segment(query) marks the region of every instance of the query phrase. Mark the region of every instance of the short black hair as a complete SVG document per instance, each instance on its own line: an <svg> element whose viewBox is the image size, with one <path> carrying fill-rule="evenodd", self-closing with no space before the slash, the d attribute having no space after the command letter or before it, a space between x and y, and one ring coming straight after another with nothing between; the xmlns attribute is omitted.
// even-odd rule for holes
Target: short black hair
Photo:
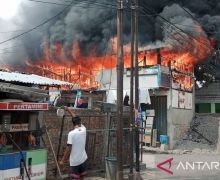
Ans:
<svg viewBox="0 0 220 180"><path fill-rule="evenodd" d="M80 125L81 123L81 118L78 116L76 116L72 118L72 121L73 125Z"/></svg>

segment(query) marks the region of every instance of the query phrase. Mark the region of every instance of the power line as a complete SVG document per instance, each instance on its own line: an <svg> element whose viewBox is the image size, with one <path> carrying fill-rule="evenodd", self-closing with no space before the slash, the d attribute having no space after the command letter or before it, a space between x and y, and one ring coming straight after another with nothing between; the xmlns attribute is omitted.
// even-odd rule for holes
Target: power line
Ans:
<svg viewBox="0 0 220 180"><path fill-rule="evenodd" d="M22 33L14 36L8 39L1 42L0 41L0 45L7 42L18 38L38 28L41 26L44 26L42 25L46 24L52 20L56 18L65 12L68 8L72 6L74 1L71 1L71 4L65 4L66 7L64 9L54 16L45 21L38 25L26 31L24 30L25 32ZM45 1L32 0L28 0L31 1L43 2ZM16 31L12 31L10 32L23 31L21 30L14 30ZM6 32L1 32L4 33L9 33L10 31ZM79 3L83 4L81 3L86 3L82 1ZM51 2L45 2L48 3L53 3ZM68 2L70 2L69 0ZM89 2L88 0L87 2ZM79 5L78 3L77 5ZM85 8L84 6L83 8Z"/></svg>
<svg viewBox="0 0 220 180"><path fill-rule="evenodd" d="M192 28L190 31L192 30L193 32L193 28L196 28L197 26L202 27L199 25L197 25L193 26L180 24L178 23L173 23L178 26L179 26ZM220 31L210 31L202 30L206 33L208 33L219 34L220 32ZM146 16L147 16L147 15L146 14Z"/></svg>
<svg viewBox="0 0 220 180"><path fill-rule="evenodd" d="M198 20L198 19L195 18L193 14L184 7L183 6L179 6L189 15L190 15L193 20L197 22L202 29L203 29L203 26L201 24ZM206 33L208 32L206 31L205 31ZM205 30L203 30L203 31L204 31Z"/></svg>
<svg viewBox="0 0 220 180"><path fill-rule="evenodd" d="M9 31L5 31L1 32L0 33L4 34L7 33L11 33L15 32L26 31L24 30L13 30Z"/></svg>
<svg viewBox="0 0 220 180"><path fill-rule="evenodd" d="M6 40L0 42L0 45L10 41L18 38L26 34L31 32L44 25L58 17L62 14L66 12L67 8L68 10L74 2L75 1L71 1L73 2L64 8L58 13L54 16L46 20L40 24L20 34L14 36Z"/></svg>
<svg viewBox="0 0 220 180"><path fill-rule="evenodd" d="M111 14L107 16L108 17L103 18L98 21L93 23L93 27L91 27L91 29L95 28L106 21L106 19L108 19L115 16L115 14ZM1 49L0 50L4 50L2 51L9 49L11 49L15 47L21 47L19 46L11 46L13 47L8 47ZM4 52L0 53L0 54L4 54L5 53L6 54L15 53L15 51L11 52ZM4 44L2 43L0 42L0 44Z"/></svg>
<svg viewBox="0 0 220 180"><path fill-rule="evenodd" d="M211 50L210 47L208 44L203 44L205 43L200 41L190 34L189 34L182 29L177 26L173 23L168 20L159 14L158 13L158 17L164 21L171 25L171 26L176 28L176 30L178 30L188 36L192 39L193 39L198 42L202 45L206 47L207 49L208 47L211 51L212 47ZM147 9L144 9L151 13L155 13L154 10L149 9L149 8L145 6L143 7Z"/></svg>
<svg viewBox="0 0 220 180"><path fill-rule="evenodd" d="M41 3L48 4L56 5L65 6L69 6L69 4L58 3L54 2L45 1L35 0L27 0L29 1Z"/></svg>
<svg viewBox="0 0 220 180"><path fill-rule="evenodd" d="M66 7L62 9L59 13L52 17L46 20L40 24L20 34L14 36L6 40L0 42L0 45L12 40L16 39L32 31L33 31L38 28L46 24L56 18L62 14L73 5L74 1L73 2L72 0L70 4L66 5ZM34 0L28 0L31 1L36 1Z"/></svg>
<svg viewBox="0 0 220 180"><path fill-rule="evenodd" d="M201 23L196 19L194 15L184 7L180 5L179 7L183 9L189 16L199 24ZM182 4L182 3L181 2L181 4Z"/></svg>
<svg viewBox="0 0 220 180"><path fill-rule="evenodd" d="M178 35L179 35L183 38L179 39L176 38L176 37L169 33L169 32L164 26L160 26L160 28L161 28L166 32L168 32L168 33L167 35L170 40L172 39L173 40L168 42L168 43L172 45L173 46L175 46L176 45L174 41L173 41L174 40L178 43L183 46L184 44L185 37L178 31L175 30L177 29L174 29ZM183 48L188 51L192 50L191 49L184 46ZM151 20L154 24L154 20L148 16L149 20ZM200 59L200 57L198 55L194 54L194 56ZM187 42L192 46L193 46L195 45L190 42ZM153 29L151 30L155 30L150 26L149 27ZM167 24L169 23L165 22L163 23Z"/></svg>
<svg viewBox="0 0 220 180"><path fill-rule="evenodd" d="M190 38L195 40L201 44L207 46L209 49L210 47L210 45L200 41L190 34L189 34L177 26L173 23L169 21L165 18L159 14L158 13L158 17L159 17L163 20L170 24L172 25L170 26L172 26L179 30L183 33L189 36L190 36ZM181 5L180 7L188 14L200 25L200 24L196 18L187 10L183 7ZM144 6L145 8L152 12L152 11L156 12L153 10L152 10L149 8L145 6ZM210 51L212 49L211 47Z"/></svg>
<svg viewBox="0 0 220 180"><path fill-rule="evenodd" d="M99 4L112 5L116 7L117 7L116 3L112 4L111 3L109 4L105 2L97 2L96 0L96 2L93 0L84 0L84 3L86 1L91 3L94 4L94 3ZM65 2L72 2L70 0L66 0Z"/></svg>
<svg viewBox="0 0 220 180"><path fill-rule="evenodd" d="M116 9L116 5L112 4L100 3L96 2L86 1L89 2L89 6L86 6L86 8L98 8L96 7L98 6L106 8L111 8ZM63 3L59 3L46 1L36 0L27 0L30 1L39 3L48 4L54 5L65 6L69 6L69 4ZM80 6L83 5L88 5L84 3L87 3L82 1L80 2L78 3L80 4L76 4L75 7L81 7L85 8L85 6ZM70 2L69 0L68 2ZM95 6L96 4L97 6Z"/></svg>

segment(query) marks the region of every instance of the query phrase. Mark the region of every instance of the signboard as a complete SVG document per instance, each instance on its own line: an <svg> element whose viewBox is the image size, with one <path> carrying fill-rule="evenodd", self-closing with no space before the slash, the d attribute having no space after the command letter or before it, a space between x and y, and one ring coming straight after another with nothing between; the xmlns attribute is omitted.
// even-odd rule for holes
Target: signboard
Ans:
<svg viewBox="0 0 220 180"><path fill-rule="evenodd" d="M172 107L176 108L187 109L192 109L192 93L184 92L185 91L172 90Z"/></svg>
<svg viewBox="0 0 220 180"><path fill-rule="evenodd" d="M29 125L26 123L22 124L10 124L6 125L9 126L7 128L3 126L0 125L0 130L3 128L7 129L8 132L15 132L24 131L28 131L29 129Z"/></svg>
<svg viewBox="0 0 220 180"><path fill-rule="evenodd" d="M23 131L28 131L28 124L10 124L10 132Z"/></svg>
<svg viewBox="0 0 220 180"><path fill-rule="evenodd" d="M22 180L22 179L26 180L28 179L23 166L22 169L20 164L21 160L21 156L19 152L11 153L13 152L9 153L5 153L0 155L0 179L3 180ZM36 149L38 150L24 151L22 152L27 166L27 170L31 180L46 180L47 160L47 151L44 149ZM25 177L21 177L21 172L23 172Z"/></svg>
<svg viewBox="0 0 220 180"><path fill-rule="evenodd" d="M46 164L36 164L38 165L33 165L32 168L32 173L29 174L29 175L31 179L32 180L46 180ZM18 168L16 168L4 170L2 172L0 169L1 180L22 180L22 177L20 175L20 167ZM26 173L27 172L23 172L25 173L25 178L24 178L25 180L28 179Z"/></svg>
<svg viewBox="0 0 220 180"><path fill-rule="evenodd" d="M25 103L21 102L23 103L17 102L0 102L0 110L23 110L21 111L26 110L48 110L48 103L29 103L23 102Z"/></svg>

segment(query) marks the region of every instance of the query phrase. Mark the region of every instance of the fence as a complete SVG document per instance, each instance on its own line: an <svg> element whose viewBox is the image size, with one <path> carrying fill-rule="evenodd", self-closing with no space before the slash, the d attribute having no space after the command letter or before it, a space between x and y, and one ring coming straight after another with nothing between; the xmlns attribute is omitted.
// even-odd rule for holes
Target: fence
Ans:
<svg viewBox="0 0 220 180"><path fill-rule="evenodd" d="M78 115L81 117L83 123L87 129L87 136L86 149L88 157L88 170L95 172L104 170L105 164L105 157L110 156L116 156L116 131L117 123L116 114L112 113L101 113L100 111L92 110L76 110ZM46 124L49 128L49 131L55 152L59 151L58 150L59 142L59 135L61 131L62 119L57 117L54 110L50 110L49 112L45 113L44 118ZM124 164L129 164L129 149L131 148L129 138L129 133L130 119L129 115L125 113L122 119L124 123L123 136L123 156ZM64 120L62 140L60 146L60 152L58 156L60 160L63 153L63 151L66 145L67 139L67 135L70 130L72 130L72 124L70 116L66 116ZM49 179L55 176L55 172L56 167L54 161L54 159L50 150L51 148L45 140L45 144L48 150L48 172L47 174ZM68 162L65 167L61 170L63 174L68 174L69 170Z"/></svg>

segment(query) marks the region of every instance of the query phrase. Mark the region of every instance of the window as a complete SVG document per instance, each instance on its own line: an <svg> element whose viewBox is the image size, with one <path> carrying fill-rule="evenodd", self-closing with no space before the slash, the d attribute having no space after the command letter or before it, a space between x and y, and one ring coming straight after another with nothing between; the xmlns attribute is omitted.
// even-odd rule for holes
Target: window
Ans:
<svg viewBox="0 0 220 180"><path fill-rule="evenodd" d="M200 104L196 104L196 112L199 113L211 113L211 104L209 103L198 103Z"/></svg>
<svg viewBox="0 0 220 180"><path fill-rule="evenodd" d="M216 103L215 106L215 111L216 113L220 113L220 103Z"/></svg>

